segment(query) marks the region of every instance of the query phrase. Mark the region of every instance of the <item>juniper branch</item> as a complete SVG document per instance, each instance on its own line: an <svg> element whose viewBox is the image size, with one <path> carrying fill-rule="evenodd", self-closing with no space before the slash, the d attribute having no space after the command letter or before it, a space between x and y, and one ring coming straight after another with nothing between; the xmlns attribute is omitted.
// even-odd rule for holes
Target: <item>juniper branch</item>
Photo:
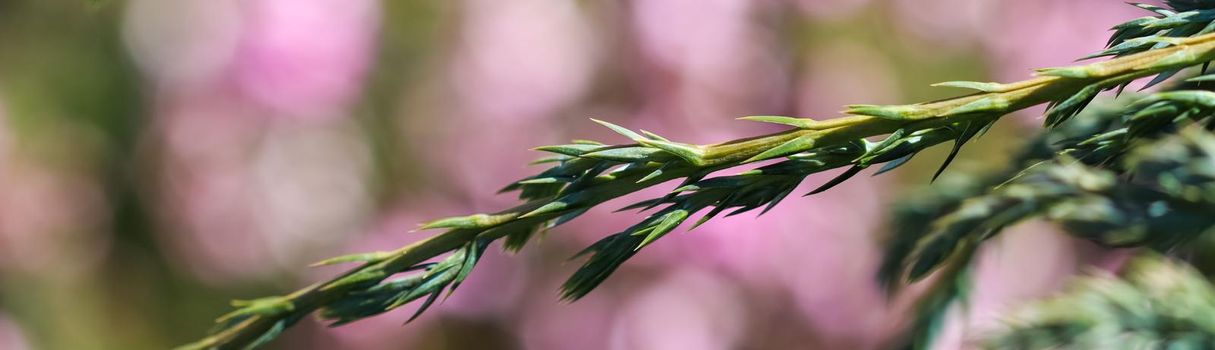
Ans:
<svg viewBox="0 0 1215 350"><path fill-rule="evenodd" d="M1108 246L1130 247L1145 246L1165 253L1188 244L1215 228L1215 222L1209 216L1215 202L1215 172L1208 166L1215 155L1215 140L1209 134L1215 127L1215 92L1180 90L1152 94L1121 108L1089 113L1050 132L1029 145L1021 157L1005 171L978 181L978 186L954 186L949 192L938 189L912 198L895 211L897 234L888 246L880 275L882 282L895 287L905 278L913 281L941 268L938 281L918 306L908 345L924 349L929 342L949 305L965 301L965 266L981 242L999 233L1004 226L1029 217L1041 217L1061 224L1069 233Z"/></svg>
<svg viewBox="0 0 1215 350"><path fill-rule="evenodd" d="M1164 189L1143 190L1132 194L1120 194L1117 198L1093 197L1094 193L1114 189L1125 192L1134 182L1117 178L1131 176L1141 179L1162 176L1142 168L1142 153L1167 151L1171 144L1153 142L1177 133L1185 126L1202 129L1215 128L1215 92L1192 90L1158 92L1143 98L1118 111L1119 119L1095 114L1075 127L1086 131L1079 133L1063 128L1032 144L1031 149L1047 147L1056 150L1043 158L1043 151L1029 151L1036 156L1026 157L1001 174L985 180L991 190L978 193L966 191L944 198L941 203L931 203L933 217L902 215L911 224L903 223L905 233L897 236L886 256L881 275L883 282L893 284L905 277L913 281L926 276L954 254L967 253L978 242L989 239L1011 224L1030 217L1040 216L1061 221L1074 234L1112 246L1149 246L1165 249L1197 234L1193 230L1210 225L1203 215L1173 217L1160 199L1138 192L1155 193ZM1157 232L1167 225L1144 226L1148 221L1147 207L1155 205L1159 217L1185 221L1171 221L1167 223L1182 228ZM1180 186L1181 174L1167 174L1172 181L1169 186ZM1085 136L1058 139L1067 134L1080 134Z"/></svg>
<svg viewBox="0 0 1215 350"><path fill-rule="evenodd" d="M938 187L904 200L895 211L894 233L891 237L878 278L892 292L901 285L909 264L920 264L919 269L937 269L934 265L911 260L913 250L923 246L926 237L932 235L939 218L945 217L954 212L969 198L980 197L989 189L1017 178L1022 171L1064 155L1074 157L1086 165L1104 167L1120 174L1120 158L1130 144L1144 137L1154 137L1175 132L1174 126L1198 119L1209 113L1199 104L1188 104L1184 101L1201 100L1205 92L1186 91L1153 96L1124 112L1125 105L1089 112L1085 118L1062 125L1032 141L1006 170L971 181L942 188ZM1213 2L1205 0L1166 0L1171 10L1145 4L1133 4L1157 15L1136 19L1116 26L1105 50L1086 58L1109 56L1119 57L1166 46L1176 38L1208 34L1215 28ZM905 346L909 348L927 348L932 341L950 306L965 302L969 284L967 275L969 260L981 240L968 236L953 246L944 245L950 257L937 256L932 258L942 261L934 284L916 306L915 318L907 334ZM1213 80L1210 75L1191 79L1177 89L1196 89L1205 81ZM1164 81L1178 73L1181 69L1174 69L1160 74L1146 86L1152 86ZM981 222L982 211L972 209L973 221ZM1086 100L1082 105L1070 107L1072 111L1079 111ZM1127 85L1123 84L1118 86L1119 94Z"/></svg>
<svg viewBox="0 0 1215 350"><path fill-rule="evenodd" d="M504 237L508 248L519 249L535 231L563 223L608 200L665 182L683 178L683 185L672 194L643 204L648 207L666 206L641 223L587 248L592 256L563 288L565 298L578 298L591 290L640 248L676 228L693 213L707 208L713 216L725 207L743 212L780 202L807 174L849 166L843 177L827 184L821 191L870 166L885 163L888 169L899 166L922 149L953 139L956 149L1007 113L1045 103L1052 104L1046 123L1052 127L1074 116L1100 91L1117 87L1136 79L1191 67L1215 59L1215 35L1209 34L1189 38L1161 39L1152 48L1091 64L1038 70L1037 78L1009 84L953 82L940 85L979 90L967 96L917 104L888 106L854 105L844 111L849 116L823 121L801 118L773 117L743 118L791 126L788 131L709 145L680 144L647 132L638 133L610 124L604 124L632 140L631 144L609 145L587 142L539 148L559 155L545 161L558 164L538 175L515 183L506 189L519 191L524 204L500 212L443 219L423 225L424 229L448 230L394 251L360 254L332 259L326 263L353 262L361 265L329 281L318 283L287 295L235 304L239 309L221 319L213 334L183 348L196 349L251 348L269 341L287 327L313 311L340 324L390 310L426 296L420 311L461 282L490 242ZM727 177L705 178L715 171L775 158L787 160L753 171ZM391 281L397 274L421 269L420 273ZM882 142L870 142L866 138L888 135ZM447 254L446 258L433 264L426 262Z"/></svg>
<svg viewBox="0 0 1215 350"><path fill-rule="evenodd" d="M1215 311L1215 290L1207 280L1187 266L1153 254L1147 254L1132 261L1124 279L1100 275L1085 277L1075 282L1067 293L1024 306L1016 310L1006 321L1010 328L987 335L983 345L988 349L1205 349L1215 347L1215 320L1210 317Z"/></svg>

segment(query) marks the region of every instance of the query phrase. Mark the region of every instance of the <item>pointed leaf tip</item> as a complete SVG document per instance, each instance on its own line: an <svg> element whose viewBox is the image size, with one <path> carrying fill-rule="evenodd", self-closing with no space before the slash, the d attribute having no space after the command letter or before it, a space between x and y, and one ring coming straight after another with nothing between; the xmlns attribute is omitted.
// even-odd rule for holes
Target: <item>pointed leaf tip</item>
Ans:
<svg viewBox="0 0 1215 350"><path fill-rule="evenodd" d="M574 204L558 200L546 204L536 209L519 216L518 219L524 219L546 214L554 213L574 208Z"/></svg>
<svg viewBox="0 0 1215 350"><path fill-rule="evenodd" d="M571 140L571 144L584 145L598 146L602 146L606 145L601 142L596 141L592 140L580 139Z"/></svg>
<svg viewBox="0 0 1215 350"><path fill-rule="evenodd" d="M412 322L418 318L425 311L433 304L442 293L443 289L439 289L429 294L427 298L423 303L405 323L407 324Z"/></svg>
<svg viewBox="0 0 1215 350"><path fill-rule="evenodd" d="M474 215L455 217L444 218L421 224L417 230L446 229L476 228L488 223L490 216L485 214L474 214Z"/></svg>
<svg viewBox="0 0 1215 350"><path fill-rule="evenodd" d="M917 153L913 152L904 156L891 161L884 164L883 167L873 174L872 176L877 176L893 170L898 168L910 161Z"/></svg>
<svg viewBox="0 0 1215 350"><path fill-rule="evenodd" d="M367 263L372 263L380 261L389 257L392 253L380 251L382 252L377 252L353 254L340 256L327 259L311 264L310 267L316 267L339 264L356 262Z"/></svg>
<svg viewBox="0 0 1215 350"><path fill-rule="evenodd" d="M955 81L948 81L939 83L931 84L932 87L948 87L968 89L986 92L1004 92L1008 90L1007 86L1004 84L992 82Z"/></svg>
<svg viewBox="0 0 1215 350"><path fill-rule="evenodd" d="M995 96L990 96L978 99L952 109L944 114L950 116L968 114L997 113L1006 112L1011 105L1006 98Z"/></svg>
<svg viewBox="0 0 1215 350"><path fill-rule="evenodd" d="M748 163L760 161L788 155L799 152L808 150L814 147L816 139L814 135L803 135L798 137L777 146L764 151L744 161L744 163Z"/></svg>
<svg viewBox="0 0 1215 350"><path fill-rule="evenodd" d="M770 123L789 126L802 129L813 129L816 123L813 119L805 118L798 118L783 116L746 116L738 118L738 120L753 121L757 122Z"/></svg>
<svg viewBox="0 0 1215 350"><path fill-rule="evenodd" d="M1092 78L1094 74L1089 66L1072 66L1070 67L1058 67L1040 68L1035 70L1036 75L1041 76L1051 76L1067 78L1078 78L1076 79Z"/></svg>
<svg viewBox="0 0 1215 350"><path fill-rule="evenodd" d="M861 104L859 105L848 105L843 112L844 114L871 116L884 119L895 120L905 120L912 119L916 110L915 106L901 105L871 105Z"/></svg>
<svg viewBox="0 0 1215 350"><path fill-rule="evenodd" d="M963 130L955 140L950 152L939 168L934 174L930 182L935 182L943 173L953 161L959 153L962 147L981 130L984 128L983 123L975 122L971 122L966 124L965 128Z"/></svg>
<svg viewBox="0 0 1215 350"><path fill-rule="evenodd" d="M673 142L645 139L641 139L637 141L646 146L657 148L677 156L690 163L697 166L701 166L705 164L703 157L703 150L698 146Z"/></svg>
<svg viewBox="0 0 1215 350"><path fill-rule="evenodd" d="M1187 79L1186 81L1189 82L1202 82L1215 81L1215 74L1210 74L1206 75L1203 75Z"/></svg>
<svg viewBox="0 0 1215 350"><path fill-rule="evenodd" d="M865 168L861 166L852 166L852 167L831 180L803 196L808 196L818 194L830 189L844 182L857 174Z"/></svg>
<svg viewBox="0 0 1215 350"><path fill-rule="evenodd" d="M586 153L595 151L605 146L582 144L570 144L566 145L552 145L536 147L531 150L558 154L566 156L577 157L581 156Z"/></svg>
<svg viewBox="0 0 1215 350"><path fill-rule="evenodd" d="M612 123L600 120L593 118L589 118L594 122L604 126L619 134L636 142L637 141L645 139L644 137L639 134L628 129Z"/></svg>
<svg viewBox="0 0 1215 350"><path fill-rule="evenodd" d="M639 131L649 138L653 140L665 141L669 141L668 139L652 132L643 129Z"/></svg>
<svg viewBox="0 0 1215 350"><path fill-rule="evenodd" d="M665 165L664 167L657 169L638 180L637 179L636 183L641 183L652 180L664 174Z"/></svg>
<svg viewBox="0 0 1215 350"><path fill-rule="evenodd" d="M635 248L635 250L640 250L654 241L672 231L686 220L686 218L691 214L686 210L676 210L664 216L661 222L650 230L644 239Z"/></svg>

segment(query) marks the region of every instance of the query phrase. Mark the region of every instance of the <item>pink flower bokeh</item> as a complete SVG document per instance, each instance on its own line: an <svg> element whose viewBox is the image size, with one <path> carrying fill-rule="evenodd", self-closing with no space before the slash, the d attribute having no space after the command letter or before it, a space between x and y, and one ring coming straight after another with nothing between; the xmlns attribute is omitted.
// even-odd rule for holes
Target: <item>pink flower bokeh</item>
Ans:
<svg viewBox="0 0 1215 350"><path fill-rule="evenodd" d="M176 7L138 0L129 10L126 27L128 44L148 79L154 83L153 99L159 156L163 156L162 199L166 220L178 234L167 237L169 245L186 257L186 264L208 280L219 281L256 277L316 258L349 235L361 231L371 206L367 180L371 166L368 146L361 140L361 131L350 117L372 63L379 13L378 1L366 0L340 2L258 0L243 2L185 1ZM179 22L196 30L175 30Z"/></svg>

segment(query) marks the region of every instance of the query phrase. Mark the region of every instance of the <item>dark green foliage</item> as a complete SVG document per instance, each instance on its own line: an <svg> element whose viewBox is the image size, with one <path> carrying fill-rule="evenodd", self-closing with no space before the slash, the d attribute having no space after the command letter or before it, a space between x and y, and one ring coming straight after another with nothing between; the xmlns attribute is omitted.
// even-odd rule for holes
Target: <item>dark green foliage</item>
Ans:
<svg viewBox="0 0 1215 350"><path fill-rule="evenodd" d="M1154 13L1155 16L1144 17L1116 25L1105 50L1085 57L1085 59L1101 57L1120 57L1143 52L1152 49L1158 49L1180 44L1181 39L1215 32L1215 7L1207 1L1168 1L1169 9L1139 3L1134 5ZM1046 118L1047 126L1053 127L1074 116L1084 109L1100 92L1116 88L1121 92L1130 81L1116 77L1090 84L1067 98L1052 102ZM1167 80L1180 72L1184 67L1164 71L1146 84L1144 88L1154 86Z"/></svg>
<svg viewBox="0 0 1215 350"><path fill-rule="evenodd" d="M425 271L396 280L382 282L363 290L350 293L343 298L333 302L318 312L322 319L334 320L333 327L392 310L409 302L426 297L424 301L409 320L415 319L431 305L446 290L452 293L468 275L484 253L490 241L478 240L468 244L463 248L439 262L420 265L413 268Z"/></svg>
<svg viewBox="0 0 1215 350"><path fill-rule="evenodd" d="M945 182L925 189L906 198L898 203L893 211L890 237L886 242L887 249L879 273L879 280L888 287L895 288L905 277L904 267L919 243L935 231L938 220L958 211L968 199L980 197L990 189L1009 181L1025 170L1062 153L1092 164L1100 164L1110 159L1111 155L1117 153L1118 145L1124 145L1123 138L1125 127L1118 120L1116 111L1102 109L1089 112L1028 142L1007 168L985 176L958 176L947 178Z"/></svg>
<svg viewBox="0 0 1215 350"><path fill-rule="evenodd" d="M1080 114L1100 91L1124 87L1128 80L1107 80L1089 84L1069 97L1051 102L1045 124L1053 129L1029 144L1006 171L914 196L896 208L892 234L878 278L893 290L903 281L914 281L941 267L937 282L920 302L906 343L909 348L927 348L950 305L966 300L966 266L980 243L1016 221L1035 216L1057 222L1075 235L1112 246L1146 246L1167 252L1201 235L1215 225L1215 220L1203 214L1214 209L1182 200L1208 190L1204 186L1209 173L1193 168L1211 167L1197 153L1199 139L1210 137L1215 93L1195 89L1209 77L1200 77L1171 91L1149 95L1130 104ZM1169 2L1175 11L1139 5L1158 14L1116 26L1109 49L1092 57L1126 55L1177 44L1172 38L1206 34L1214 30L1215 2L1199 1ZM1174 76L1180 69L1163 71L1149 86ZM1185 127L1187 136L1175 136Z"/></svg>
<svg viewBox="0 0 1215 350"><path fill-rule="evenodd" d="M1215 128L1212 117L1215 93L1196 90L1182 90L1152 94L1126 107L1117 121L1097 112L1084 120L1073 120L1074 127L1059 129L1030 144L1027 154L1003 174L986 181L993 188L985 194L953 198L953 202L931 204L931 208L950 208L947 212L939 211L909 219L915 220L936 219L932 224L921 223L899 225L924 230L917 233L904 233L893 243L882 272L882 280L890 282L905 274L910 281L922 278L971 240L983 241L1008 225L1032 216L1042 216L1062 223L1078 235L1113 246L1144 245L1169 247L1175 242L1160 235L1146 237L1146 232L1159 228L1152 225L1176 225L1195 227L1210 220L1200 215L1191 217L1174 215L1180 209L1163 207L1161 193L1181 195L1179 191L1197 191L1191 188L1165 190L1179 185L1179 179L1194 180L1198 175L1163 173L1157 168L1148 173L1142 156L1126 158L1134 146L1176 133L1182 124L1201 129ZM1142 147L1144 153L1166 151L1169 144L1150 144ZM1044 148L1053 149L1054 157L1042 158ZM1188 230L1172 230L1182 237L1193 236ZM1123 188L1130 185L1145 186L1142 190L1133 191ZM1147 179L1160 179L1154 184L1141 184ZM904 271L896 272L895 266L904 266ZM1011 178L1004 177L1027 168ZM1092 133L1076 133L1079 129Z"/></svg>
<svg viewBox="0 0 1215 350"><path fill-rule="evenodd" d="M567 299L577 299L590 292L638 250L676 229L695 213L708 210L692 227L697 226L727 211L726 216L732 216L763 208L765 212L779 203L797 188L808 175L827 170L848 166L848 171L808 194L814 194L830 188L869 166L908 159L922 149L961 137L968 129L962 126L951 125L944 127L920 130L910 133L899 131L877 143L861 139L841 147L827 148L790 155L789 159L734 175L704 178L693 176L666 196L641 202L625 208L630 209L664 207L640 223L600 241L579 254L591 256L562 287L562 296Z"/></svg>
<svg viewBox="0 0 1215 350"><path fill-rule="evenodd" d="M1211 23L1215 20L1215 6L1210 1L1200 0L1174 0L1167 2L1169 9L1162 8L1147 4L1134 4L1137 6L1153 13L1154 16L1140 18L1120 24L1112 28L1114 32L1107 44L1107 49L1086 58L1110 56L1123 56L1169 45L1169 38L1190 37L1209 33L1215 30Z"/></svg>
<svg viewBox="0 0 1215 350"><path fill-rule="evenodd" d="M982 345L994 349L1209 349L1215 346L1215 290L1205 278L1185 265L1156 256L1138 258L1131 264L1123 279L1100 275L1078 279L1067 293L1023 307L1005 320L1010 327L993 335Z"/></svg>
<svg viewBox="0 0 1215 350"><path fill-rule="evenodd" d="M964 267L979 244L1010 224L1029 217L1038 217L1058 223L1072 234L1109 246L1129 247L1144 246L1166 253L1212 230L1215 220L1209 214L1215 211L1215 136L1211 136L1211 112L1205 101L1215 94L1205 91L1185 90L1153 94L1128 106L1118 120L1096 112L1077 119L1031 143L1022 157L1009 171L980 180L982 186L953 185L946 190L914 197L896 210L896 236L891 240L879 278L889 286L904 280L916 281L939 267L946 266L938 283L921 303L911 340L918 348L927 344L949 303L965 293ZM991 190L981 194L974 189L994 185ZM1024 167L1029 168L1016 174L1009 174ZM1085 138L1070 135L1096 135Z"/></svg>
<svg viewBox="0 0 1215 350"><path fill-rule="evenodd" d="M899 289L905 280L905 266L920 241L932 233L937 220L957 210L966 199L980 196L990 188L995 187L1014 177L1023 169L1053 157L1064 148L1074 144L1090 135L1101 133L1117 125L1117 118L1111 118L1111 111L1091 111L1030 141L1004 170L984 176L957 175L944 178L940 181L899 201L894 208L883 260L878 273L879 282L891 293ZM936 274L936 279L917 303L903 346L909 349L926 349L932 344L951 307L965 301L970 289L969 265L978 243L972 241L953 247L957 251Z"/></svg>
<svg viewBox="0 0 1215 350"><path fill-rule="evenodd" d="M1185 11L1207 9L1215 8L1215 1L1207 0L1165 0L1165 2L1168 6L1176 11Z"/></svg>

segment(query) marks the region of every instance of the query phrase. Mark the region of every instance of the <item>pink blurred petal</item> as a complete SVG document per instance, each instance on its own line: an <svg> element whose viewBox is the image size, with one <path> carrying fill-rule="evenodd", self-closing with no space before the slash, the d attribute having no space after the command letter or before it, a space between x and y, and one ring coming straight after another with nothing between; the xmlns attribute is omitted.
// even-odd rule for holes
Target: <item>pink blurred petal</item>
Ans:
<svg viewBox="0 0 1215 350"><path fill-rule="evenodd" d="M674 270L653 285L640 290L634 290L627 303L623 306L611 329L612 334L611 349L732 349L738 348L745 329L746 311L744 307L746 301L728 281L718 276L689 268Z"/></svg>
<svg viewBox="0 0 1215 350"><path fill-rule="evenodd" d="M0 349L15 350L24 350L33 349L19 325L0 314Z"/></svg>
<svg viewBox="0 0 1215 350"><path fill-rule="evenodd" d="M314 119L331 119L345 116L342 109L354 101L363 84L363 77L369 68L379 15L379 6L376 0L352 0L336 2L320 0L255 0L244 3L247 16L241 43L237 50L232 74L237 88L254 101L284 116Z"/></svg>

